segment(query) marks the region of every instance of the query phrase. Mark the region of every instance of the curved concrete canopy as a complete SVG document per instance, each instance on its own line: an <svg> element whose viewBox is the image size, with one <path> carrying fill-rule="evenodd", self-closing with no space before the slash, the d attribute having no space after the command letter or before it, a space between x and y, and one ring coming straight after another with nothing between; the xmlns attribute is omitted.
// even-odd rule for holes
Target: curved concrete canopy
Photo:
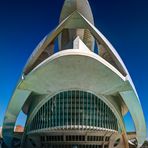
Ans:
<svg viewBox="0 0 148 148"><path fill-rule="evenodd" d="M99 56L93 53L93 52L76 49L70 50L72 49L68 50L67 50L59 52L55 54L40 64L35 68L26 76L25 75L25 80L19 85L19 89L30 89L35 92L37 92L41 94L46 94L50 92L54 92L54 89L58 87L60 89L62 85L63 90L66 82L67 81L71 81L67 87L65 88L78 88L75 86L80 86L82 85L89 89L89 87L93 87L93 89L98 91L100 93L104 94L104 93L108 94L112 92L115 88L119 88L119 84L120 85L126 81L126 77L125 77L115 68L114 67ZM87 78L92 79L89 82L85 81ZM95 66L98 70L98 74L97 71L95 74L95 70L94 68ZM79 75L79 77L75 77L71 78L71 76L76 76ZM94 86L93 83L94 83L98 85L95 89L95 84ZM50 83L46 80L49 78L50 79ZM57 69L58 71L57 72L53 71L53 70ZM33 85L37 83L41 85ZM105 68L101 69L102 65ZM54 77L55 73L58 76ZM51 86L51 89L48 89L49 86ZM81 71L79 70L83 70L83 74ZM65 76L62 75L64 72ZM83 57L85 59L82 61ZM104 75L104 78L101 77ZM106 70L106 74L104 73ZM58 83L63 82L60 84ZM82 83L83 81L83 84L79 84ZM87 82L87 84L84 83ZM89 70L90 72L87 71ZM58 77L58 82L57 80ZM54 83L57 82L56 84Z"/></svg>

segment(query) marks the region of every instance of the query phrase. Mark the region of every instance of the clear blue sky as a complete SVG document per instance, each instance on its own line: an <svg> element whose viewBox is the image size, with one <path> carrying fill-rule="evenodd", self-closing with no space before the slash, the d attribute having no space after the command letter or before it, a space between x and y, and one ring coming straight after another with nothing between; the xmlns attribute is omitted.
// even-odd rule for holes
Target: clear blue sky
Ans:
<svg viewBox="0 0 148 148"><path fill-rule="evenodd" d="M64 0L0 0L0 71L0 127L2 124L3 120L6 109L10 98L15 87L22 70L28 58L39 41L55 27L58 23L60 13ZM95 24L98 29L104 34L113 45L119 53L128 69L130 73L138 92L144 112L146 120L146 123L148 123L148 10L147 8L148 4L148 0L89 0L91 5L95 20ZM130 117L128 116L126 117L127 129L132 131L133 127L130 123ZM18 121L18 123L23 124L23 115Z"/></svg>

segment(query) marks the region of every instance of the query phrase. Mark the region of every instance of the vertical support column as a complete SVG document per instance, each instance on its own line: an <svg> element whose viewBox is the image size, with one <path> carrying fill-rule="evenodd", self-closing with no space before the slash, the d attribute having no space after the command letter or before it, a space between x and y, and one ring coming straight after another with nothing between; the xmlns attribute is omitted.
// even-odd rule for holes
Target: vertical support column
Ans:
<svg viewBox="0 0 148 148"><path fill-rule="evenodd" d="M41 120L42 124L41 125L41 130L43 128L43 124L44 112L44 104L41 108Z"/></svg>
<svg viewBox="0 0 148 148"><path fill-rule="evenodd" d="M52 118L51 120L52 114L51 107L51 103L52 97L49 102L49 128L51 128L51 124Z"/></svg>
<svg viewBox="0 0 148 148"><path fill-rule="evenodd" d="M110 123L111 119L111 114L109 114L109 129L111 129L111 121ZM109 113L111 111L109 108Z"/></svg>
<svg viewBox="0 0 148 148"><path fill-rule="evenodd" d="M104 115L105 113L104 117L105 116L104 120L105 126L105 128L107 128L106 119L107 118L106 115L106 105L105 103L105 108Z"/></svg>
<svg viewBox="0 0 148 148"><path fill-rule="evenodd" d="M88 92L86 96L87 96L87 111L86 122L86 126L88 126ZM87 130L87 127L86 128Z"/></svg>
<svg viewBox="0 0 148 148"><path fill-rule="evenodd" d="M100 111L101 109L100 113L101 111L101 117L100 115L101 120L100 123L101 121L101 126L99 127L103 127L103 122L102 124L103 118L102 120L103 108L103 103L104 102L100 101L101 105Z"/></svg>
<svg viewBox="0 0 148 148"><path fill-rule="evenodd" d="M99 117L99 101L97 97L95 97L95 98L97 102L96 105L97 103L97 127L99 127L99 121L98 123Z"/></svg>
<svg viewBox="0 0 148 148"><path fill-rule="evenodd" d="M49 100L47 103L47 112L48 110L47 115L47 126L49 129L49 119L50 121L49 117L50 119L49 114Z"/></svg>
<svg viewBox="0 0 148 148"><path fill-rule="evenodd" d="M41 121L40 120L40 110L37 114L36 120L36 124L35 128L38 129L40 128Z"/></svg>
<svg viewBox="0 0 148 148"><path fill-rule="evenodd" d="M75 92L74 98L75 100L75 104L74 102L75 106L75 115L74 113L75 117L74 116L75 119L75 124L74 124L76 128L76 90Z"/></svg>
<svg viewBox="0 0 148 148"><path fill-rule="evenodd" d="M69 90L66 94L67 98L67 128L68 130L68 125L69 125L68 121L68 117L69 111L68 113L69 103Z"/></svg>
<svg viewBox="0 0 148 148"><path fill-rule="evenodd" d="M55 97L53 97L52 100L52 127L54 127L54 103Z"/></svg>
<svg viewBox="0 0 148 148"><path fill-rule="evenodd" d="M71 90L71 129L72 127L72 118L73 120L72 111L72 94L73 94Z"/></svg>
<svg viewBox="0 0 148 148"><path fill-rule="evenodd" d="M45 110L45 106L43 104L42 109L42 130L44 127L44 118Z"/></svg>
<svg viewBox="0 0 148 148"><path fill-rule="evenodd" d="M33 128L33 131L36 127L36 120L37 114L33 120L34 122L31 128L32 131ZM28 129L29 130L30 132L30 129Z"/></svg>
<svg viewBox="0 0 148 148"><path fill-rule="evenodd" d="M37 120L36 121L38 121L38 125L37 122L35 123L37 124L36 127L36 128L40 129L41 123L40 114L41 110L40 109L37 116Z"/></svg>
<svg viewBox="0 0 148 148"><path fill-rule="evenodd" d="M96 103L95 99L96 101L94 94L93 97L93 103L94 101L93 107L94 111L93 124L94 128L96 125L96 121L95 123L96 119L96 115L95 117L96 112L95 109Z"/></svg>
<svg viewBox="0 0 148 148"><path fill-rule="evenodd" d="M101 127L101 106L102 104L100 100L99 101L99 127Z"/></svg>
<svg viewBox="0 0 148 148"><path fill-rule="evenodd" d="M47 123L46 119L46 115L47 111L46 112L47 104L45 102L44 109L44 128L48 127L47 126L46 123Z"/></svg>
<svg viewBox="0 0 148 148"><path fill-rule="evenodd" d="M89 94L90 96L89 100L90 98L90 106L89 104L90 110L90 114L89 119L90 117L90 121L89 125L91 129L92 119L92 94Z"/></svg>
<svg viewBox="0 0 148 148"><path fill-rule="evenodd" d="M61 102L60 94L58 94L59 98L59 121L58 125L61 126L61 118L60 114L61 110L60 102Z"/></svg>
<svg viewBox="0 0 148 148"><path fill-rule="evenodd" d="M62 111L63 109L63 124L62 125L64 130L64 103L65 99L64 96L64 92L62 92L62 96L63 106Z"/></svg>
<svg viewBox="0 0 148 148"><path fill-rule="evenodd" d="M103 110L102 123L104 129L105 125L105 121L104 123L105 115L105 105L103 101Z"/></svg>
<svg viewBox="0 0 148 148"><path fill-rule="evenodd" d="M81 99L81 95L79 90L79 130L80 128L80 109Z"/></svg>
<svg viewBox="0 0 148 148"><path fill-rule="evenodd" d="M57 128L57 94L55 97L55 125Z"/></svg>
<svg viewBox="0 0 148 148"><path fill-rule="evenodd" d="M40 117L39 121L40 119L40 130L42 127L42 121L41 117L42 113L42 106L39 112L40 114L39 118Z"/></svg>
<svg viewBox="0 0 148 148"><path fill-rule="evenodd" d="M85 111L84 100L84 92L82 92L83 96L82 94L83 100L83 116L82 114L83 118L82 125L85 125L84 122ZM83 128L84 130L84 127Z"/></svg>
<svg viewBox="0 0 148 148"><path fill-rule="evenodd" d="M40 110L39 110L37 115L38 119L37 117L38 125L36 126L39 130L41 125L40 116Z"/></svg>
<svg viewBox="0 0 148 148"><path fill-rule="evenodd" d="M109 110L107 107L107 128L110 129L110 125L108 124L110 124L109 121L109 113L110 115Z"/></svg>

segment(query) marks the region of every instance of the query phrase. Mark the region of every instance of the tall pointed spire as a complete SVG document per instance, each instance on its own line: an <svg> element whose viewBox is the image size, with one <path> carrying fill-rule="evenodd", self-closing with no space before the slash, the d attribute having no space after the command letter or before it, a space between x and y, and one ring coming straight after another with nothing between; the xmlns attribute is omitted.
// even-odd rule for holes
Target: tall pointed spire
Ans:
<svg viewBox="0 0 148 148"><path fill-rule="evenodd" d="M61 13L60 19L60 23L62 21L72 13L75 11L77 11L83 15L87 20L93 24L94 24L94 20L90 5L89 4L88 0L65 0Z"/></svg>
<svg viewBox="0 0 148 148"><path fill-rule="evenodd" d="M73 47L73 42L76 37L79 36L80 38L86 45L90 50L94 50L94 39L89 30L84 28L78 28L74 27L72 28L68 28L64 30L63 31L59 38L59 46L60 50L68 49ZM65 0L61 13L60 18L60 22L61 22L73 13L73 12L77 11L87 19L90 23L94 25L94 20L93 16L88 0ZM77 22L80 20L77 18L76 17L75 22Z"/></svg>

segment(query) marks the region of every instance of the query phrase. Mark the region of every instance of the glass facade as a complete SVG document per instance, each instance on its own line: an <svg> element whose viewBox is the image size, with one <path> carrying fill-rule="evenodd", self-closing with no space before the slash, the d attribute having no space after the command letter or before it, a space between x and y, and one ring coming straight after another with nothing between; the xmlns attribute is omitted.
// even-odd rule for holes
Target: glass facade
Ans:
<svg viewBox="0 0 148 148"><path fill-rule="evenodd" d="M62 92L54 96L49 100L42 106L34 117L30 125L28 130L31 131L39 129L50 128L73 128L90 129L99 127L100 128L104 128L109 129L118 130L118 126L116 117L115 116L111 109L99 98L93 94L88 92L81 91L75 90L71 90L73 91L68 91Z"/></svg>

